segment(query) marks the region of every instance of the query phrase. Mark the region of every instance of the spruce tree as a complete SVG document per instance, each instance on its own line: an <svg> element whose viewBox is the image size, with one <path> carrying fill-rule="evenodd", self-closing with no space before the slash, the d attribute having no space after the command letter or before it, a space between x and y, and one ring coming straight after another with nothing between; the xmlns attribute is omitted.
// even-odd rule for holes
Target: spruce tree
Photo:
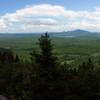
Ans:
<svg viewBox="0 0 100 100"><path fill-rule="evenodd" d="M43 36L42 34L40 38L39 37L39 42L38 42L40 49L40 53L38 53L35 51L33 52L31 56L32 56L32 62L36 62L35 63L34 67L35 65L33 72L34 70L34 73L32 78L33 84L32 83L33 89L33 99L36 100L54 100L58 99L59 100L63 100L64 95L63 92L64 85L63 87L60 79L60 73L58 69L59 67L59 65L57 61L57 57L53 54L53 46L51 42L51 40L48 34L46 32Z"/></svg>

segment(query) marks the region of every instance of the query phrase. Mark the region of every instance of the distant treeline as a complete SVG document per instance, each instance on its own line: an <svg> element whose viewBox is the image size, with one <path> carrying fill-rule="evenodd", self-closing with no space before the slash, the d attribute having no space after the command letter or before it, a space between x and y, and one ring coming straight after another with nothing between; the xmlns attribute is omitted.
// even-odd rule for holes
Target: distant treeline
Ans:
<svg viewBox="0 0 100 100"><path fill-rule="evenodd" d="M58 58L53 52L53 46L52 41L47 33L43 35L42 34L38 41L37 45L39 45L40 51L37 52L37 50L33 49L33 52L30 53L30 60L31 62L21 60L19 56L14 54L11 50L5 49L0 50L0 95L4 96L5 97L9 99L7 100L100 100L100 68L96 66L90 58L85 62L84 62L77 68L73 66L73 68L69 66L66 62L62 64Z"/></svg>

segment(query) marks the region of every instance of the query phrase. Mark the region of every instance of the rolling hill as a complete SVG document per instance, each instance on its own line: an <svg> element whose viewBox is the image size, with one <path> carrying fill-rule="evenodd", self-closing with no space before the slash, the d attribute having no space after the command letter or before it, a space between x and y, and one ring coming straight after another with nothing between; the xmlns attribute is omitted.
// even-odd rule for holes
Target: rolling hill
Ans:
<svg viewBox="0 0 100 100"><path fill-rule="evenodd" d="M69 38L82 37L100 37L100 33L96 32L92 32L84 30L78 29L76 30L75 30L64 32L56 32L52 33L51 32L52 36L59 37L65 37Z"/></svg>

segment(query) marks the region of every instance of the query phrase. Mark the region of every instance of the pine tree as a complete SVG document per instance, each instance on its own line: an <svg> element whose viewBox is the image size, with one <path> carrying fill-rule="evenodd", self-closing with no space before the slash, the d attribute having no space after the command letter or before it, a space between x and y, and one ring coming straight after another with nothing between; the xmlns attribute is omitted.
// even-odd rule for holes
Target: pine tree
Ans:
<svg viewBox="0 0 100 100"><path fill-rule="evenodd" d="M16 53L15 60L16 63L20 62L20 59L18 55Z"/></svg>
<svg viewBox="0 0 100 100"><path fill-rule="evenodd" d="M77 87L78 89L77 88L78 92L79 90L78 95L82 96L83 99L87 100L91 100L91 99L95 100L99 100L100 98L100 96L98 94L100 87L100 85L98 84L100 84L96 75L95 68L93 61L89 58L87 62L83 62L83 64L79 67L78 74L78 81L77 79L78 86L82 86L81 87ZM74 84L73 85L74 87ZM76 91L75 92L76 94Z"/></svg>
<svg viewBox="0 0 100 100"><path fill-rule="evenodd" d="M53 54L53 46L51 42L51 40L48 34L46 33L40 37L39 40L39 44L38 42L40 49L40 53L36 53L36 52L35 50L32 54L32 60L35 60L33 61L32 62L36 61L35 62L35 66L34 70L33 79L32 78L33 82L33 99L36 100L57 100L55 99L61 100L61 99L63 100L64 94L63 95L63 90L64 86L62 86L62 84L60 80L60 73L58 69L59 65L57 61L57 57Z"/></svg>

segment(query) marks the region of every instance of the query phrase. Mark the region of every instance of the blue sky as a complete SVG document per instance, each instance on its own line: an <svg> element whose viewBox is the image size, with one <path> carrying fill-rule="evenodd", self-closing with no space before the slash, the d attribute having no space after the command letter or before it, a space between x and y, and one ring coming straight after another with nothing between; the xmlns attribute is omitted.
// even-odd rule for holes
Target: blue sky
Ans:
<svg viewBox="0 0 100 100"><path fill-rule="evenodd" d="M76 10L90 10L94 7L100 6L100 0L0 0L0 11L1 15L2 13L11 12L12 12L18 9L20 9L26 6L27 5L32 5L45 4L49 4L60 5L65 7L69 9Z"/></svg>
<svg viewBox="0 0 100 100"><path fill-rule="evenodd" d="M17 32L36 32L55 31L66 31L75 29L79 29L79 28L91 31L98 31L100 32L100 10L100 0L0 0L0 32L6 32L10 33Z"/></svg>
<svg viewBox="0 0 100 100"><path fill-rule="evenodd" d="M14 12L15 10L23 8L27 5L33 5L44 4L48 4L59 5L63 6L68 9L77 10L90 10L94 7L100 6L100 0L0 0L0 13L1 15L8 12Z"/></svg>

